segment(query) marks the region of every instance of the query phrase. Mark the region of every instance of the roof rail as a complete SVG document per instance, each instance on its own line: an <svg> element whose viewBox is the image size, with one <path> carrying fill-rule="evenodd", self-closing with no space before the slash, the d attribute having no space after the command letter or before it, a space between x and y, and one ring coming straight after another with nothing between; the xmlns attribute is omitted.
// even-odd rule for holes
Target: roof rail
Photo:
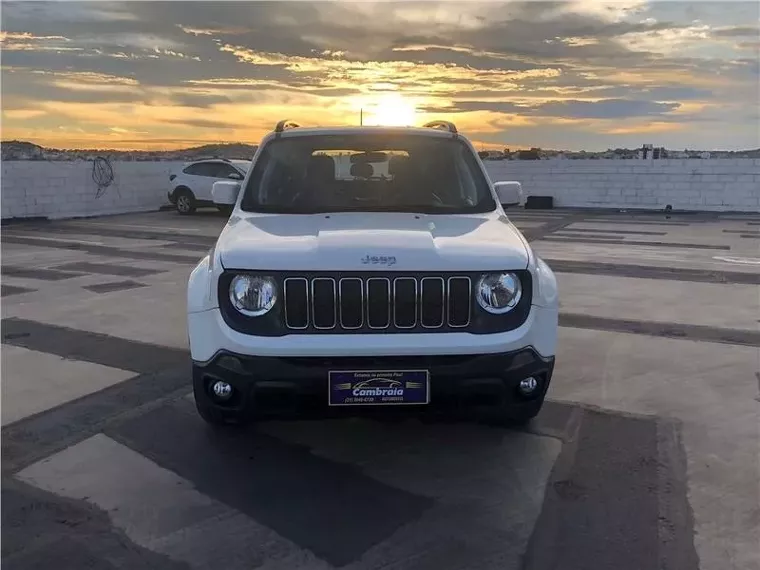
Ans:
<svg viewBox="0 0 760 570"><path fill-rule="evenodd" d="M458 132L456 126L452 122L440 120L429 122L424 125L424 128L428 128L443 129L447 130L452 133L456 134Z"/></svg>
<svg viewBox="0 0 760 570"><path fill-rule="evenodd" d="M297 128L302 126L295 122L285 119L278 122L275 128L275 133L282 133L285 129Z"/></svg>
<svg viewBox="0 0 760 570"><path fill-rule="evenodd" d="M191 159L190 158L190 162L194 162L214 160L218 160L227 162L231 161L228 158L216 155L211 155L207 156L202 156Z"/></svg>

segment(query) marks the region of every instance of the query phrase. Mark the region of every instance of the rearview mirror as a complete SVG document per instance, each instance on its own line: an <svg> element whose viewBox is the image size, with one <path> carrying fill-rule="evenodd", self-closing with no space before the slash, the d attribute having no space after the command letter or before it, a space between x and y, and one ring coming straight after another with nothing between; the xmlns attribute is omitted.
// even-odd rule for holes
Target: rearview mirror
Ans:
<svg viewBox="0 0 760 570"><path fill-rule="evenodd" d="M494 183L494 187L500 202L503 207L516 206L520 205L522 201L522 192L521 183L516 181L503 181Z"/></svg>
<svg viewBox="0 0 760 570"><path fill-rule="evenodd" d="M351 164L362 163L368 163L385 162L388 160L388 156L386 153L378 151L369 151L371 152L366 152L354 154L350 155L350 160Z"/></svg>
<svg viewBox="0 0 760 570"><path fill-rule="evenodd" d="M238 180L238 181L243 179L243 177L241 174L237 172L233 172L228 175L228 178L234 180Z"/></svg>
<svg viewBox="0 0 760 570"><path fill-rule="evenodd" d="M212 199L215 204L226 205L233 205L236 203L238 194L241 186L239 182L229 181L216 181L212 187Z"/></svg>

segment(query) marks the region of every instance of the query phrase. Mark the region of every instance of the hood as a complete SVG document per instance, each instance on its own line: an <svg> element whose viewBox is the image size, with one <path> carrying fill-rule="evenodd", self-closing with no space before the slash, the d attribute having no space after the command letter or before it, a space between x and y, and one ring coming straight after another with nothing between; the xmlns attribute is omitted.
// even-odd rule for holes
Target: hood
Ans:
<svg viewBox="0 0 760 570"><path fill-rule="evenodd" d="M401 213L348 213L301 215L240 214L236 212L221 233L216 245L223 267L230 269L317 271L478 271L524 269L528 264L528 251L518 231L507 218L496 212L476 215L432 215Z"/></svg>

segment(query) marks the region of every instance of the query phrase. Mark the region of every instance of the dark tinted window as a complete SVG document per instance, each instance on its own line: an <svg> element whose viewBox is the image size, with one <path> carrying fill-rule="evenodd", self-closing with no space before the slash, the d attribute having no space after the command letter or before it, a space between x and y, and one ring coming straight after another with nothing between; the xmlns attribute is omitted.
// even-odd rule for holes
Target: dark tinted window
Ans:
<svg viewBox="0 0 760 570"><path fill-rule="evenodd" d="M217 165L216 176L220 178L228 178L230 174L239 174L238 170L229 164L221 163Z"/></svg>
<svg viewBox="0 0 760 570"><path fill-rule="evenodd" d="M184 169L185 174L210 177L220 177L219 173L221 167L227 167L228 165L222 163L204 162L202 163L198 163L191 165Z"/></svg>
<svg viewBox="0 0 760 570"><path fill-rule="evenodd" d="M458 139L406 134L374 135L357 134L286 137L270 141L262 151L247 185L241 207L248 211L299 213L354 211L404 211L426 213L460 213L493 211L496 207L487 180L480 168L477 158L467 145Z"/></svg>

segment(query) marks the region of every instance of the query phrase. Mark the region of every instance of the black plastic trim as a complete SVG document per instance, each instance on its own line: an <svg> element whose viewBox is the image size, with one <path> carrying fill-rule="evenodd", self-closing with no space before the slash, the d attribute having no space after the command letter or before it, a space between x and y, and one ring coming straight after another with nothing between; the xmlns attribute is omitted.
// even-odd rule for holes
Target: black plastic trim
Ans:
<svg viewBox="0 0 760 570"><path fill-rule="evenodd" d="M443 407L458 406L474 393L485 397L486 405L509 409L542 401L550 386L555 361L555 357L541 357L531 346L514 351L503 353L463 355L428 355L361 357L271 357L242 355L221 351L206 363L193 362L193 378L196 397L204 397L207 404L219 409L233 410L278 415L285 408L289 411L301 411L304 403L321 414L341 413L335 408L329 408L326 404L328 372L332 370L394 370L410 368L423 369L430 371L431 401L429 405L413 408L412 413ZM236 397L226 402L215 401L209 394L210 383L221 379L231 385ZM529 376L540 378L541 391L529 397L522 396L517 389L520 380ZM377 407L360 407L347 410L348 414L360 413ZM385 412L399 412L399 407L383 406Z"/></svg>
<svg viewBox="0 0 760 570"><path fill-rule="evenodd" d="M229 327L238 332L255 336L276 337L289 335L318 334L340 335L347 334L382 334L441 333L464 332L474 334L491 334L505 332L516 329L525 322L531 309L533 284L529 270L509 270L518 275L523 289L521 298L514 310L502 315L496 315L485 312L477 303L474 291L478 281L484 272L394 272L390 273L368 272L331 272L257 271L228 269L221 274L218 281L218 294L220 311L225 322ZM344 329L339 326L329 329L316 329L311 321L308 327L303 329L289 329L285 326L284 303L284 279L295 277L303 277L310 280L319 277L335 278L337 284L341 278L359 277L365 279L372 277L386 277L392 280L398 277L413 277L419 279L426 277L440 277L444 279L463 276L470 277L473 290L471 296L470 323L465 327L453 327L449 325L447 309L443 326L436 328L425 328L419 320L414 327L406 328L396 327L392 318L388 327L381 329L371 329L365 321L360 329ZM246 317L235 310L229 299L229 286L234 276L240 274L249 274L272 277L276 283L278 299L272 310L263 317Z"/></svg>

